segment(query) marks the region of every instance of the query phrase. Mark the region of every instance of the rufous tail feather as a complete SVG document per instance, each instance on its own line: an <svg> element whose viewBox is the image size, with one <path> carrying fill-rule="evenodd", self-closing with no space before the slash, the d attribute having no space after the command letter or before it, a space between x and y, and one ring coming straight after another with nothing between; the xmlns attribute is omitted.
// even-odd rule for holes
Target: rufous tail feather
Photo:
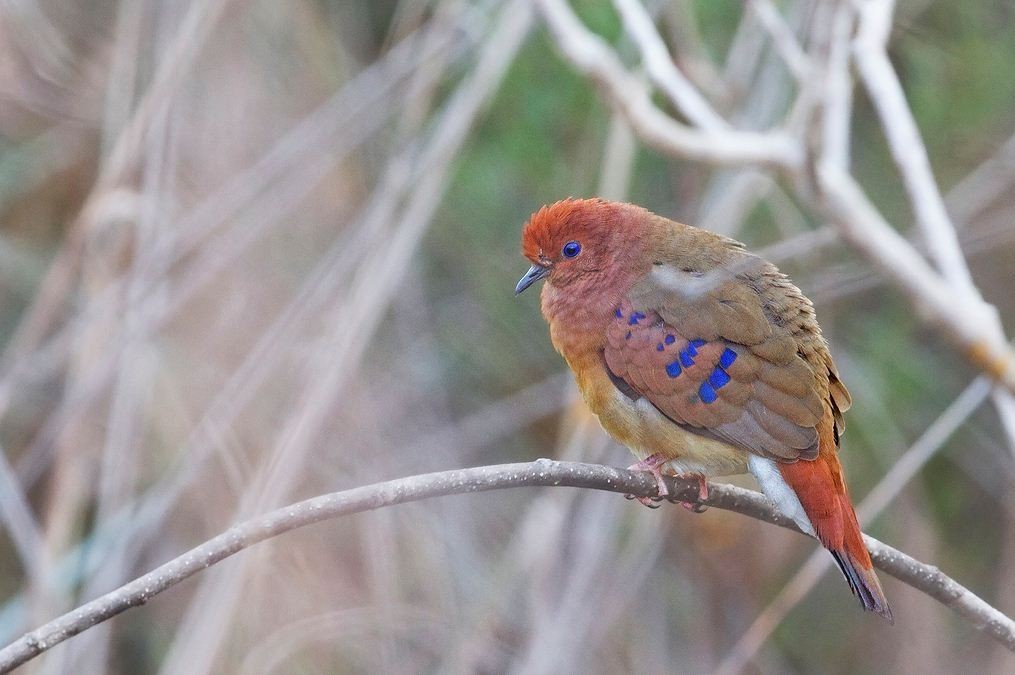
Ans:
<svg viewBox="0 0 1015 675"><path fill-rule="evenodd" d="M830 551L854 594L866 610L874 612L894 624L892 612L875 571L847 490L837 455L832 427L832 418L829 414L819 426L820 448L818 457L812 461L801 461L779 465L779 470L787 484L794 490L821 543Z"/></svg>

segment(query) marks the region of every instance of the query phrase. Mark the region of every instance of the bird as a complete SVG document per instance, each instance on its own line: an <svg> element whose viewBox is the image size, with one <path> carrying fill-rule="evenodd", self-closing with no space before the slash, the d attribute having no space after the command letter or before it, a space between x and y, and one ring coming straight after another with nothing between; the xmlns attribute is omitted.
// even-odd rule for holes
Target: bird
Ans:
<svg viewBox="0 0 1015 675"><path fill-rule="evenodd" d="M662 217L636 205L595 198L569 198L540 208L523 224L522 253L532 264L514 288L516 296L542 279L541 310L548 323L551 342L569 366L586 403L609 435L630 449L639 461L628 468L652 472L661 497L668 494L662 474L697 478L702 499L707 499L707 478L750 473L776 508L828 549L862 607L894 623L892 612L869 555L847 487L838 452L851 399L834 363L811 302L778 268L731 238Z"/></svg>

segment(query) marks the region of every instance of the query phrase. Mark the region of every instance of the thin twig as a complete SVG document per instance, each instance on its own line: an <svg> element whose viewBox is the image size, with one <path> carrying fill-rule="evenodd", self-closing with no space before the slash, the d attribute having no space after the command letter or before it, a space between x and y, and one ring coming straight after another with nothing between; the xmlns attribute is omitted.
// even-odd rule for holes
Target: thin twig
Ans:
<svg viewBox="0 0 1015 675"><path fill-rule="evenodd" d="M717 165L740 164L761 164L784 168L798 167L803 159L802 148L786 134L729 130L715 133L697 131L679 123L655 106L645 85L624 67L614 50L601 38L583 25L564 0L538 0L538 5L555 39L555 44L576 69L596 82L608 93L607 100L627 118L632 127L645 142L661 151Z"/></svg>
<svg viewBox="0 0 1015 675"><path fill-rule="evenodd" d="M890 31L894 1L877 0L859 3L859 30L853 46L853 55L859 75L878 114L890 150L900 174L919 226L925 237L931 258L942 272L959 291L974 298L980 297L964 259L954 228L946 211L944 201L934 178L927 151L897 75L887 55L886 46Z"/></svg>
<svg viewBox="0 0 1015 675"><path fill-rule="evenodd" d="M709 131L718 131L730 128L728 124L676 66L662 38L655 28L651 17L639 0L614 0L614 4L624 23L625 28L641 52L643 64L651 80L667 97L674 106L694 125Z"/></svg>
<svg viewBox="0 0 1015 675"><path fill-rule="evenodd" d="M769 34L774 48L784 62L787 68L798 82L805 83L812 75L813 65L810 58L799 45L791 28L770 0L749 0L747 6L757 17L761 25Z"/></svg>
<svg viewBox="0 0 1015 675"><path fill-rule="evenodd" d="M823 162L817 169L817 177L827 203L827 215L838 224L843 238L885 272L947 336L963 350L972 363L1015 393L1015 352L988 327L995 320L984 303L970 304L939 276L904 238L887 223L851 175L840 168Z"/></svg>
<svg viewBox="0 0 1015 675"><path fill-rule="evenodd" d="M597 465L541 459L533 462L487 466L417 475L314 497L258 516L237 525L154 570L38 628L0 651L0 673L6 673L71 637L136 606L143 605L158 594L197 573L257 543L295 529L332 518L439 496L480 492L526 486L567 486L654 497L658 489L651 474ZM871 537L864 537L877 567L950 607L1015 653L1015 622L937 569L921 562ZM671 498L726 509L799 532L796 526L759 493L725 484L711 484L709 498L699 502L697 480L666 478Z"/></svg>

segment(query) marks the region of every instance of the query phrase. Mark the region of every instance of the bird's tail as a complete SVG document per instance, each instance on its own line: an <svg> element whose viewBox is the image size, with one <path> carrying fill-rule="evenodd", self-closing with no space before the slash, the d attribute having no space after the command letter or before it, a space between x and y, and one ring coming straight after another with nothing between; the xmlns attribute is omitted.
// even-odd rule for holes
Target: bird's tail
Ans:
<svg viewBox="0 0 1015 675"><path fill-rule="evenodd" d="M846 526L844 547L839 549L828 548L854 594L858 599L865 610L872 611L883 617L891 623L894 623L893 615L877 575L874 570L870 556L863 539L855 513L847 495L844 495L842 508L845 517L852 523Z"/></svg>
<svg viewBox="0 0 1015 675"><path fill-rule="evenodd" d="M796 494L819 540L830 551L851 589L864 608L878 614L894 624L892 612L875 571L847 490L830 429L823 430L818 427L821 440L819 454L813 461L801 461L779 465L779 470L787 484ZM832 423L829 416L822 427Z"/></svg>

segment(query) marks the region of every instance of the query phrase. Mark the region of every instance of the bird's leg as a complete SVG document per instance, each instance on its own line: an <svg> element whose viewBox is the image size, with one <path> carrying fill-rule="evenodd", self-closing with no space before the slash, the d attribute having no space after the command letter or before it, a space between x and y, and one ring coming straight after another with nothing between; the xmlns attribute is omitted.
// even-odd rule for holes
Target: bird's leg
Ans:
<svg viewBox="0 0 1015 675"><path fill-rule="evenodd" d="M654 498L639 496L627 495L628 499L636 499L642 504L650 508L658 508L659 504L652 502L657 502L668 495L669 491L661 472L660 468L670 460L661 453L655 453L628 467L628 470L637 471L647 471L651 473L656 481L658 496Z"/></svg>

